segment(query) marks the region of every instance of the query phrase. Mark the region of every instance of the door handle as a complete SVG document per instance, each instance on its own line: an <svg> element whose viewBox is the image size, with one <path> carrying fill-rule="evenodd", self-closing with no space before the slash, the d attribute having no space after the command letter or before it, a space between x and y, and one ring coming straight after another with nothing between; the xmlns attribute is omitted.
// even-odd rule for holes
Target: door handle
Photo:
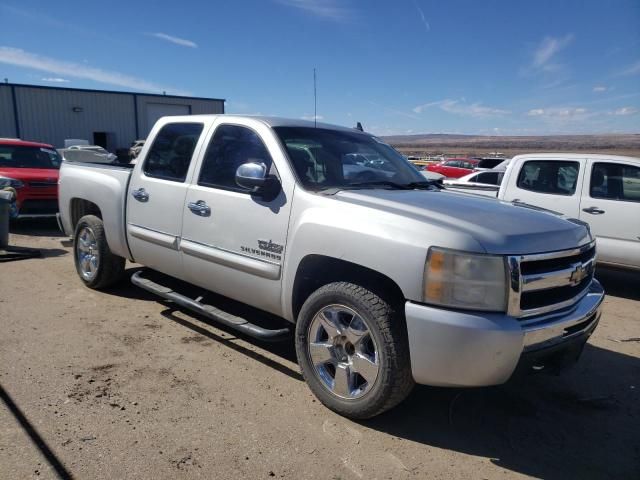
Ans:
<svg viewBox="0 0 640 480"><path fill-rule="evenodd" d="M210 207L206 203L206 202L202 200L198 200L197 202L189 202L188 207L191 211L193 213L197 215L205 217L210 216L211 212Z"/></svg>
<svg viewBox="0 0 640 480"><path fill-rule="evenodd" d="M149 199L149 195L144 188L140 188L132 191L132 196L137 200L141 202L147 202Z"/></svg>
<svg viewBox="0 0 640 480"><path fill-rule="evenodd" d="M588 207L590 208L586 208L582 209L582 211L590 214L594 214L598 215L603 214L606 212L596 207Z"/></svg>

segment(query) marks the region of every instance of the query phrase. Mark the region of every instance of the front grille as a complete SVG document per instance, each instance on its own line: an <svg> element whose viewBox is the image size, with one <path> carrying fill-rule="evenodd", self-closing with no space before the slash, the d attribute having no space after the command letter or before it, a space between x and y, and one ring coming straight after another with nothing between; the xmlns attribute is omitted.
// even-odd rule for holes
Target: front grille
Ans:
<svg viewBox="0 0 640 480"><path fill-rule="evenodd" d="M46 188L57 187L58 183L56 182L50 182L42 181L40 182L29 182L29 186L35 188Z"/></svg>
<svg viewBox="0 0 640 480"><path fill-rule="evenodd" d="M536 291L523 292L520 301L520 307L522 311L533 309L541 308L548 305L552 305L567 301L577 296L586 289L591 282L592 277L590 276L582 280L578 285L572 286L572 285Z"/></svg>
<svg viewBox="0 0 640 480"><path fill-rule="evenodd" d="M528 317L543 314L570 307L581 299L587 292L593 278L596 253L595 242L576 249L567 251L509 257L510 278L509 307L509 314L516 317Z"/></svg>
<svg viewBox="0 0 640 480"><path fill-rule="evenodd" d="M20 207L19 214L24 215L49 214L54 214L58 212L58 200L25 200Z"/></svg>

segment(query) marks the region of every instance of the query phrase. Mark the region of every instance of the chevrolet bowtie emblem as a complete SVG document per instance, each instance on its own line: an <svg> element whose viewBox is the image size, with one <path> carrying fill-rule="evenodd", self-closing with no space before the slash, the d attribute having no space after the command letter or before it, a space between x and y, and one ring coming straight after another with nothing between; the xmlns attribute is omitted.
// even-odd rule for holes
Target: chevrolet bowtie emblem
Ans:
<svg viewBox="0 0 640 480"><path fill-rule="evenodd" d="M586 267L582 264L576 264L575 269L571 272L570 279L570 285L575 286L581 283L583 279L589 275L589 267Z"/></svg>

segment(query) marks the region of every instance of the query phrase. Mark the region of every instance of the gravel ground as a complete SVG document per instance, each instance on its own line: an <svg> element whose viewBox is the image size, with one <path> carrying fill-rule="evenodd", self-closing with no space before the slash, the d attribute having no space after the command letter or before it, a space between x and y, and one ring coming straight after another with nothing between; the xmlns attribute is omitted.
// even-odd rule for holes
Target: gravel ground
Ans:
<svg viewBox="0 0 640 480"><path fill-rule="evenodd" d="M0 479L54 478L103 479L217 478L368 479L448 478L640 478L640 275L603 270L596 273L608 291L602 322L587 346L580 363L560 376L536 375L495 388L466 390L417 387L409 399L396 409L372 420L356 423L333 414L315 400L301 378L291 342L269 346L243 337L160 301L127 283L110 292L95 292L83 287L75 274L69 242L55 232L55 225L31 222L14 225L10 245L42 248L43 258L0 264Z"/></svg>

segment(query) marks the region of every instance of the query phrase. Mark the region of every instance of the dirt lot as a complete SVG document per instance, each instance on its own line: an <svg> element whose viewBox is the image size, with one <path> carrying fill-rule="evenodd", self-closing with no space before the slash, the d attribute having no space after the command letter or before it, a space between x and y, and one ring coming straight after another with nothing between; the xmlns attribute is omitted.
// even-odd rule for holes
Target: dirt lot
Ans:
<svg viewBox="0 0 640 480"><path fill-rule="evenodd" d="M607 271L597 272L608 291L602 322L590 341L579 364L561 376L538 375L497 388L464 390L417 387L411 397L397 409L368 422L353 422L337 416L315 401L300 376L291 344L267 345L243 338L153 298L128 283L107 293L88 290L77 279L68 242L48 223L48 230L30 223L15 226L10 244L42 248L43 258L0 264L0 479L55 478L223 478L358 479L457 478L492 479L527 477L640 479L640 276Z"/></svg>

